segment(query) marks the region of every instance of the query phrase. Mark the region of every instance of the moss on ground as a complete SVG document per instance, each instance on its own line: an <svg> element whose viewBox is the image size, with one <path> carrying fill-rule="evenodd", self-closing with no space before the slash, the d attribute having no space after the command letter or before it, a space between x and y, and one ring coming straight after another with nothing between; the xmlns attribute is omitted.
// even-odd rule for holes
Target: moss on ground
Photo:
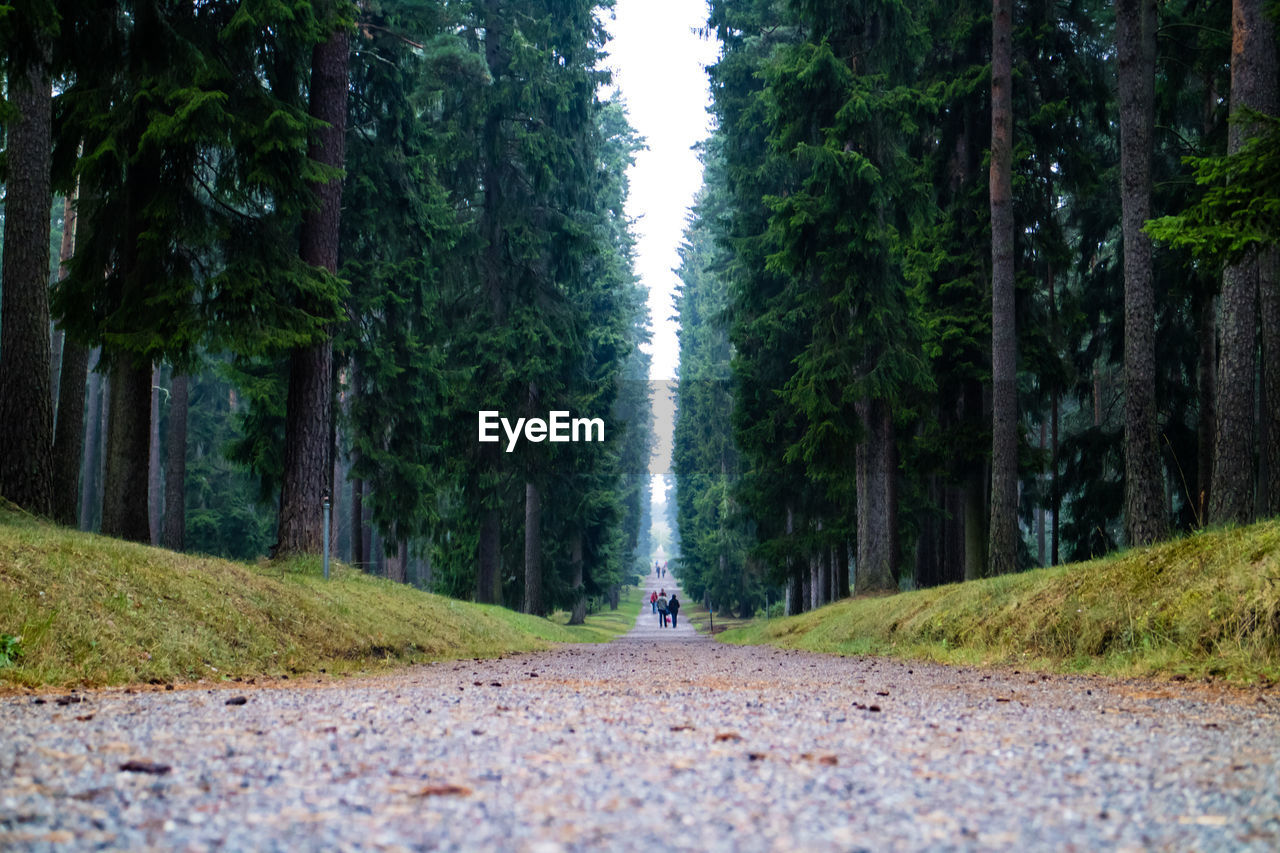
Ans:
<svg viewBox="0 0 1280 853"><path fill-rule="evenodd" d="M1089 562L900 594L846 600L799 616L762 622L720 635L720 640L737 643L759 643L838 654L889 654L951 663L1011 664L1048 670L1150 676L1220 677L1240 684L1280 679L1280 522L1273 521L1242 528L1219 529Z"/></svg>
<svg viewBox="0 0 1280 853"><path fill-rule="evenodd" d="M567 627L567 617L544 619L441 597L334 564L326 583L319 558L255 565L192 556L57 527L8 509L0 509L0 639L10 651L0 662L0 686L96 686L325 671L341 673L440 659L490 657L545 648L556 642L605 642L632 625L640 597L633 590L619 611L590 616L585 626Z"/></svg>

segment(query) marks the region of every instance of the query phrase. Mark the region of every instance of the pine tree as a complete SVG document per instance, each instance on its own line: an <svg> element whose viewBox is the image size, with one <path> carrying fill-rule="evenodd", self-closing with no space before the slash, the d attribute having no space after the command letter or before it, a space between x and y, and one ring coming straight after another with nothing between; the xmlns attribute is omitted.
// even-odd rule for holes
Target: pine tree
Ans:
<svg viewBox="0 0 1280 853"><path fill-rule="evenodd" d="M330 491L333 405L332 380L332 340L328 331L320 332L319 339L291 350L285 430L285 452L278 531L280 556L321 551L323 532L322 497ZM349 55L350 51L347 23L338 20L325 40L314 47L309 95L311 117L318 123L308 150L308 159L334 171L312 185L316 206L305 215L301 224L299 253L303 263L335 275L338 269L342 189L340 171L344 167Z"/></svg>

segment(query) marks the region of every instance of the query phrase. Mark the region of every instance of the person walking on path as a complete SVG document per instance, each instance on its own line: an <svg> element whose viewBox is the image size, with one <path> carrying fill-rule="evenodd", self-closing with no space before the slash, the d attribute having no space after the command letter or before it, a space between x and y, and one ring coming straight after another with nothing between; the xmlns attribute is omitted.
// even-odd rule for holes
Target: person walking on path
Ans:
<svg viewBox="0 0 1280 853"><path fill-rule="evenodd" d="M668 599L663 588L657 600L657 607L659 618L660 627L667 627L668 611Z"/></svg>
<svg viewBox="0 0 1280 853"><path fill-rule="evenodd" d="M671 627L674 629L677 625L677 620L680 603L674 591L669 600L667 605L671 621Z"/></svg>
<svg viewBox="0 0 1280 853"><path fill-rule="evenodd" d="M656 591L652 591L650 599L652 612L656 615L657 611L657 605L658 595Z"/></svg>

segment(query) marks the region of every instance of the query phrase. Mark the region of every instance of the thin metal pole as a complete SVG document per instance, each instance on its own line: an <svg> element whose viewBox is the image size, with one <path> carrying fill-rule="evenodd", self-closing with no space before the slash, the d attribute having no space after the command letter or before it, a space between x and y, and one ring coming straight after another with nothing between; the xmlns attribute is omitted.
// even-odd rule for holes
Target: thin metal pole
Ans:
<svg viewBox="0 0 1280 853"><path fill-rule="evenodd" d="M324 579L328 581L330 574L330 510L331 506L329 494L324 494L323 509L323 563Z"/></svg>

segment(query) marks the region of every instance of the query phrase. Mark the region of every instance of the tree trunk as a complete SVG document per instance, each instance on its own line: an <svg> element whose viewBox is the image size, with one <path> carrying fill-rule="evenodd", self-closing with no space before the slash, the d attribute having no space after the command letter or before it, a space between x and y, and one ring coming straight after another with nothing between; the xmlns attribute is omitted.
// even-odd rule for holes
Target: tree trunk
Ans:
<svg viewBox="0 0 1280 853"><path fill-rule="evenodd" d="M1144 545L1167 538L1168 529L1162 492L1163 480L1157 441L1158 426L1155 393L1155 319L1151 238L1141 229L1150 216L1151 172L1154 124L1154 89L1156 54L1156 10L1154 0L1115 0L1118 63L1122 194L1122 219L1125 296L1124 370L1125 374L1125 514L1127 539L1130 545Z"/></svg>
<svg viewBox="0 0 1280 853"><path fill-rule="evenodd" d="M1277 280L1280 262L1276 249L1272 247L1259 253L1257 260L1263 364L1263 402L1262 425L1265 436L1260 466L1265 472L1259 487L1264 499L1261 514L1267 517L1280 516L1280 284Z"/></svg>
<svg viewBox="0 0 1280 853"><path fill-rule="evenodd" d="M1041 485L1041 491L1039 503L1035 510L1035 521L1037 541L1037 563L1041 566L1046 565L1047 552L1046 547L1047 534L1046 527L1046 511L1044 503L1044 477L1038 475L1037 479ZM1041 420L1039 432L1039 448L1042 459L1046 446L1046 424Z"/></svg>
<svg viewBox="0 0 1280 853"><path fill-rule="evenodd" d="M171 390L168 421L166 470L164 480L164 517L162 543L165 547L175 551L183 551L185 542L185 482L189 396L189 376L175 371L171 379Z"/></svg>
<svg viewBox="0 0 1280 853"><path fill-rule="evenodd" d="M1209 516L1210 524L1250 522L1253 508L1253 439L1256 330L1256 308L1259 290L1259 259L1256 252L1224 270L1221 301L1221 337L1219 354L1217 420ZM1275 48L1273 28L1261 0L1234 0L1232 13L1231 110L1234 118L1245 108L1266 112L1275 105ZM1233 153L1239 150L1256 129L1237 121L1229 127L1228 150Z"/></svg>
<svg viewBox="0 0 1280 853"><path fill-rule="evenodd" d="M1056 389L1053 394L1052 404L1051 443L1051 480L1050 487L1052 520L1051 543L1051 566L1060 564L1059 543L1059 518L1061 501L1059 479L1059 397Z"/></svg>
<svg viewBox="0 0 1280 853"><path fill-rule="evenodd" d="M112 365L102 508L102 534L139 542L150 542L150 526L148 514L148 471L150 436L151 386L152 371L149 365L135 363L128 355L119 354Z"/></svg>
<svg viewBox="0 0 1280 853"><path fill-rule="evenodd" d="M836 567L836 579L835 596L837 600L849 597L850 591L850 582L848 570L849 565L848 556L849 550L848 543L843 542L832 548L833 560Z"/></svg>
<svg viewBox="0 0 1280 853"><path fill-rule="evenodd" d="M1255 258L1260 318L1263 387L1262 392L1263 408L1261 420L1260 483L1261 514L1269 517L1280 515L1280 255L1274 245L1257 251ZM1248 30L1242 49L1251 57L1243 70L1254 78L1241 94L1242 104L1260 113L1273 116L1280 112L1280 95L1277 91L1277 52L1274 22L1260 0L1241 0L1233 12L1233 25L1238 14L1241 30ZM1232 126L1232 132L1253 135L1257 128ZM1234 110L1237 91L1234 76L1231 90Z"/></svg>
<svg viewBox="0 0 1280 853"><path fill-rule="evenodd" d="M573 591L574 599L569 621L569 625L581 625L585 623L586 609L586 595L584 581L584 570L583 537L580 530L575 530L571 542L571 564Z"/></svg>
<svg viewBox="0 0 1280 853"><path fill-rule="evenodd" d="M28 68L16 69L16 60L10 56L9 96L14 115L7 125L7 173L0 294L0 448L0 495L31 512L46 516L52 512L54 492L50 322L48 295L51 196L50 182L51 84L47 66L49 46L41 44Z"/></svg>
<svg viewBox="0 0 1280 853"><path fill-rule="evenodd" d="M160 403L161 369L157 366L152 370L150 396L150 419L148 473L148 514L150 538L151 544L158 545L160 541L162 518L163 485L161 461L160 424Z"/></svg>
<svg viewBox="0 0 1280 853"><path fill-rule="evenodd" d="M963 487L949 485L944 487L944 506L945 514L942 520L940 567L939 575L932 585L943 584L965 580L965 500L967 492ZM980 541L985 542L985 537Z"/></svg>
<svg viewBox="0 0 1280 853"><path fill-rule="evenodd" d="M96 349L92 357L95 368L88 378L88 398L86 406L86 424L84 438L79 512L78 519L80 530L92 530L97 512L97 498L100 481L103 412L103 377L97 369L102 350Z"/></svg>
<svg viewBox="0 0 1280 853"><path fill-rule="evenodd" d="M50 386L52 397L51 421L52 427L56 436L56 431L60 399L59 393L62 355L65 343L65 333L51 322L50 327L51 342L50 353Z"/></svg>
<svg viewBox="0 0 1280 853"><path fill-rule="evenodd" d="M525 576L524 593L524 613L540 616L545 615L543 596L541 525L541 494L539 486L530 479L526 484L525 514L524 561Z"/></svg>
<svg viewBox="0 0 1280 853"><path fill-rule="evenodd" d="M53 458L54 472L52 517L59 523L72 526L77 525L81 464L85 440L86 392L89 352L85 346L64 335L58 372L58 401L55 416ZM75 203L77 193L73 192L64 200L63 231L60 249L60 277L65 277L67 264L74 252L77 215Z"/></svg>
<svg viewBox="0 0 1280 853"><path fill-rule="evenodd" d="M996 575L1015 571L1018 537L1017 499L1017 424L1014 253L1015 228L1012 195L1012 0L993 0L992 101L991 163L989 180L992 239L992 342L993 430L990 521L988 554L990 573Z"/></svg>
<svg viewBox="0 0 1280 853"><path fill-rule="evenodd" d="M55 450L54 493L54 516L57 520L57 505L61 497L58 493L57 429L59 416L61 412L61 379L64 368L64 354L68 345L68 338L62 330L54 328L51 349L50 380L54 395L53 422ZM62 231L60 241L58 277L61 281L67 275L67 264L74 253L76 220L76 193L74 189L73 192L64 197L63 204ZM83 376L78 400L83 403L84 397Z"/></svg>
<svg viewBox="0 0 1280 853"><path fill-rule="evenodd" d="M857 446L855 453L857 513L858 565L855 593L896 589L893 560L893 543L897 533L892 528L893 517L892 450L893 440L891 411L886 401L878 399L864 399L855 405L863 424L865 440Z"/></svg>
<svg viewBox="0 0 1280 853"><path fill-rule="evenodd" d="M332 555L339 553L339 534L341 526L340 522L342 509L343 475L339 441L337 433L335 428L334 439L331 444L332 469L330 473L330 547Z"/></svg>
<svg viewBox="0 0 1280 853"><path fill-rule="evenodd" d="M986 519L987 505L980 484L970 482L963 495L964 507L964 580L975 580L985 576L987 540L986 531Z"/></svg>
<svg viewBox="0 0 1280 853"><path fill-rule="evenodd" d="M323 340L291 352L290 379L286 413L285 452L277 554L320 553L323 541L322 497L329 484L332 407L332 341L327 332ZM310 101L310 114L325 125L316 131L308 152L309 158L327 166L342 168L345 160L344 138L347 106L349 44L346 29L339 28L313 50ZM319 206L304 217L300 233L300 257L306 264L337 272L342 185L340 177L312 186Z"/></svg>
<svg viewBox="0 0 1280 853"><path fill-rule="evenodd" d="M398 583L405 583L407 576L407 542L401 541L394 545L394 552L385 556L386 576L389 580Z"/></svg>
<svg viewBox="0 0 1280 853"><path fill-rule="evenodd" d="M477 594L475 599L481 603L497 604L501 602L500 558L501 554L501 511L496 508L486 508L481 513L478 547Z"/></svg>
<svg viewBox="0 0 1280 853"><path fill-rule="evenodd" d="M503 118L497 106L491 106L484 120L481 151L483 191L480 230L485 241L479 272L494 329L502 329L506 322L506 302L504 288L506 239L503 227L503 182L501 164L507 153L504 149ZM502 599L501 558L501 499L496 486L490 486L487 492L483 486L478 496L481 512L477 560L477 602L498 604ZM485 32L484 47L487 66L495 81L509 74L505 23L508 13L498 0L485 0L482 7ZM479 451L480 470L497 482L504 462L496 444L487 444ZM483 382L496 387L502 371L501 363L504 353L491 351L490 356L498 362L485 364Z"/></svg>
<svg viewBox="0 0 1280 853"><path fill-rule="evenodd" d="M363 566L364 541L363 536L363 480L353 478L350 520L350 560L353 566ZM353 453L352 466L356 464L357 457Z"/></svg>
<svg viewBox="0 0 1280 853"><path fill-rule="evenodd" d="M87 443L85 432L86 410L86 386L89 354L87 349L70 338L65 338L59 380L59 415L56 422L53 454L54 474L54 492L53 517L58 523L75 526L78 518L77 506L81 496L80 481L83 450ZM96 397L90 397L88 412L92 415Z"/></svg>
<svg viewBox="0 0 1280 853"><path fill-rule="evenodd" d="M815 610L822 606L820 555L820 549L810 552L808 560L809 568L809 582L808 586L809 592L808 609Z"/></svg>

